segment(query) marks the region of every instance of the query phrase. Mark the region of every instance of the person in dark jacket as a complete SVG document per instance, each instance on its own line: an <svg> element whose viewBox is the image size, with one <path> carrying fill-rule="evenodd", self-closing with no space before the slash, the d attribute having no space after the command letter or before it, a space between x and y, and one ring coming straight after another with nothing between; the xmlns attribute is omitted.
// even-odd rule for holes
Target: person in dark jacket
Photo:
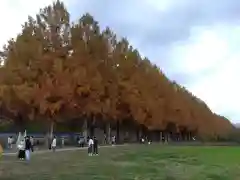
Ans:
<svg viewBox="0 0 240 180"><path fill-rule="evenodd" d="M29 137L27 135L25 142L25 156L27 161L30 161L30 153L32 146L31 142Z"/></svg>
<svg viewBox="0 0 240 180"><path fill-rule="evenodd" d="M93 149L93 153L94 155L98 155L98 140L95 136L94 138L93 142L94 140Z"/></svg>
<svg viewBox="0 0 240 180"><path fill-rule="evenodd" d="M31 151L34 152L34 147L35 143L34 145L34 140L33 136L30 137L31 147Z"/></svg>

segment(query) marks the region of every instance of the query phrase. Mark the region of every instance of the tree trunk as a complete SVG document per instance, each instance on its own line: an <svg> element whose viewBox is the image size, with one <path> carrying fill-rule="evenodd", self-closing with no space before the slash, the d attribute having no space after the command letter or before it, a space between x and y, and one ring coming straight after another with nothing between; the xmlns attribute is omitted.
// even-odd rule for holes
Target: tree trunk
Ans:
<svg viewBox="0 0 240 180"><path fill-rule="evenodd" d="M83 136L85 140L85 142L87 142L88 132L88 123L87 119L84 119L83 128Z"/></svg>
<svg viewBox="0 0 240 180"><path fill-rule="evenodd" d="M117 121L116 128L116 140L118 144L120 140L120 125L119 121Z"/></svg>
<svg viewBox="0 0 240 180"><path fill-rule="evenodd" d="M170 139L170 135L169 131L167 131L166 136L166 142L168 143Z"/></svg>
<svg viewBox="0 0 240 180"><path fill-rule="evenodd" d="M140 126L139 131L139 141L142 137L143 139L144 134L143 136L143 130L142 126Z"/></svg>
<svg viewBox="0 0 240 180"><path fill-rule="evenodd" d="M46 132L45 140L45 144L49 149L52 140L53 138L54 130L54 126L55 122L52 120L51 119L50 128L48 123L47 122L46 127L47 131Z"/></svg>
<svg viewBox="0 0 240 180"><path fill-rule="evenodd" d="M108 144L112 143L111 142L111 126L109 122L108 122L106 126L106 131Z"/></svg>
<svg viewBox="0 0 240 180"><path fill-rule="evenodd" d="M45 140L45 145L48 149L49 143L49 133L46 133L44 138Z"/></svg>
<svg viewBox="0 0 240 180"><path fill-rule="evenodd" d="M137 141L139 142L142 136L142 134L141 127L138 127L136 131L137 137Z"/></svg>
<svg viewBox="0 0 240 180"><path fill-rule="evenodd" d="M188 135L188 141L191 141L191 132L189 130Z"/></svg>
<svg viewBox="0 0 240 180"><path fill-rule="evenodd" d="M95 117L96 118L93 114L92 120L90 122L92 123L89 124L90 128L87 128L91 131L89 133L90 137L94 137L95 135L96 121Z"/></svg>
<svg viewBox="0 0 240 180"><path fill-rule="evenodd" d="M161 130L160 132L160 142L162 142L163 136L163 134Z"/></svg>
<svg viewBox="0 0 240 180"><path fill-rule="evenodd" d="M51 121L50 130L50 138L53 139L54 125L54 121Z"/></svg>

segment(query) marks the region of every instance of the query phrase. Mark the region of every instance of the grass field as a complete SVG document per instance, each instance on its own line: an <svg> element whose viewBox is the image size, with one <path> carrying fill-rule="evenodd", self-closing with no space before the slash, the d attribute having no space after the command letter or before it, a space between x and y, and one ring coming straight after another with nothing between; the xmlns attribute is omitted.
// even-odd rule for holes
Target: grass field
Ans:
<svg viewBox="0 0 240 180"><path fill-rule="evenodd" d="M88 157L85 150L52 153L38 154L32 156L32 160L29 165L24 162L17 161L15 157L3 157L0 162L0 179L3 180L79 180L151 180L240 180L240 147L194 147L147 145L131 145L133 146L128 146L108 148L100 148L101 155L99 156Z"/></svg>

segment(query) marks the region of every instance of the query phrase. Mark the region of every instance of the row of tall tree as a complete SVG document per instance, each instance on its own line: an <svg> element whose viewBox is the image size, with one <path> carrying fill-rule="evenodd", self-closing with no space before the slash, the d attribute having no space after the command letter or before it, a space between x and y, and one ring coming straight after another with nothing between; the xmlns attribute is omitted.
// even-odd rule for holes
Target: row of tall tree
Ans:
<svg viewBox="0 0 240 180"><path fill-rule="evenodd" d="M178 132L184 129L196 132L200 135L214 137L226 135L233 127L227 119L212 112L205 103L196 97L183 87L167 78L160 69L146 58L142 58L137 50L133 48L125 38L117 40L116 36L108 27L101 31L97 21L89 14L85 14L75 23L70 23L70 15L62 2L57 1L52 5L40 10L35 19L31 17L23 24L21 33L7 43L0 57L2 64L0 70L0 98L1 112L4 116L11 117L15 122L20 124L24 121L33 121L40 117L47 122L67 121L74 118L80 120L84 117L93 121L120 122L124 120L132 121L152 129L165 130L169 124L174 124Z"/></svg>

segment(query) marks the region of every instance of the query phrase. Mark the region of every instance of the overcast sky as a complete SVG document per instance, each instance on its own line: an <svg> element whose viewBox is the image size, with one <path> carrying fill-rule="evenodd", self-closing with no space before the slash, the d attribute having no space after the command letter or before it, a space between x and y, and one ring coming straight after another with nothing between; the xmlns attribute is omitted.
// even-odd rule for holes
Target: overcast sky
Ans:
<svg viewBox="0 0 240 180"><path fill-rule="evenodd" d="M149 57L151 61L155 63L172 79L183 85L207 103L211 109L217 113L224 115L235 123L240 121L240 109L238 104L240 101L240 86L238 78L240 75L240 39L240 0L123 0L119 1L115 0L64 0L74 21L84 13L88 12L94 16L99 22L102 27L108 25L120 36L126 36L134 47L138 48L142 55ZM51 3L52 0L31 1L29 0L0 0L0 23L1 21L0 45L5 43L9 37L13 37L20 31L22 23L27 19L27 15L34 15L42 7Z"/></svg>

